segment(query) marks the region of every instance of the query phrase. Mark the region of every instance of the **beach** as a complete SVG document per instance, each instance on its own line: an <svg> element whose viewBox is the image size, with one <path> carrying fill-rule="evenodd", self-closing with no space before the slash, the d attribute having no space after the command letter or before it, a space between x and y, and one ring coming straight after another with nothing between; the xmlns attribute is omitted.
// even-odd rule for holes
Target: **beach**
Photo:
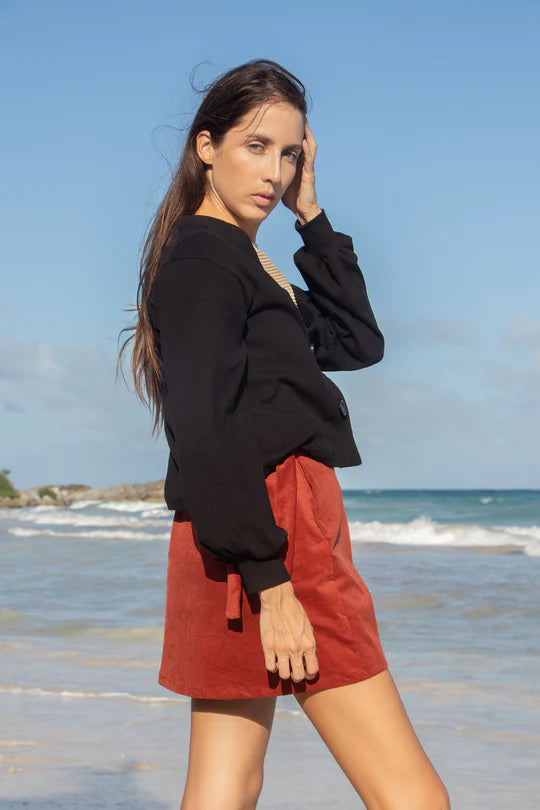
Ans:
<svg viewBox="0 0 540 810"><path fill-rule="evenodd" d="M0 616L0 757L0 808L178 808L187 767L190 699L170 692L157 684L163 625L167 553L172 515L164 505L142 501L83 501L69 507L39 506L0 510L0 538L2 545ZM538 754L540 739L540 651L538 582L540 573L540 492L531 490L401 491L344 490L355 563L373 596L381 638L394 680L421 742L448 789L454 810L534 810L540 785ZM258 807L265 810L306 807L350 809L361 806L360 799L292 696L279 697L265 765L265 781Z"/></svg>

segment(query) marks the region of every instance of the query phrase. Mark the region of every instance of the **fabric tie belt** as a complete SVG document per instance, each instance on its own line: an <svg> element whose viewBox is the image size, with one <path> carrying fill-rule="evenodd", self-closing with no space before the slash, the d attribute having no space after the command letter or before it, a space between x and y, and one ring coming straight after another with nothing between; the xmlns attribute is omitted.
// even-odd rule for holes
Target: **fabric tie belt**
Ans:
<svg viewBox="0 0 540 810"><path fill-rule="evenodd" d="M284 461L277 465L276 470L265 479L276 519L286 532L292 532L294 525L296 504L295 499L291 499L289 494L296 486L296 457L299 451L293 451ZM225 615L226 619L240 619L242 614L242 604L243 582L239 569L235 563L227 563L227 578ZM187 509L175 510L174 521L191 521Z"/></svg>
<svg viewBox="0 0 540 810"><path fill-rule="evenodd" d="M239 570L236 564L232 563L227 563L227 598L226 602L225 615L227 619L237 619L241 617L241 611L243 582Z"/></svg>
<svg viewBox="0 0 540 810"><path fill-rule="evenodd" d="M238 567L235 563L227 563L227 591L225 613L226 619L236 619L241 618L241 611L243 583ZM189 513L186 509L175 510L174 520L179 522L191 520Z"/></svg>
<svg viewBox="0 0 540 810"><path fill-rule="evenodd" d="M276 468L266 479L266 483L276 522L284 529L288 536L293 536L295 527L296 515L296 500L294 496L297 486L297 464L296 457L301 454L300 451L293 450ZM236 563L227 563L227 591L225 613L226 619L237 619L242 617L242 605L243 581ZM292 567L292 554L288 565Z"/></svg>

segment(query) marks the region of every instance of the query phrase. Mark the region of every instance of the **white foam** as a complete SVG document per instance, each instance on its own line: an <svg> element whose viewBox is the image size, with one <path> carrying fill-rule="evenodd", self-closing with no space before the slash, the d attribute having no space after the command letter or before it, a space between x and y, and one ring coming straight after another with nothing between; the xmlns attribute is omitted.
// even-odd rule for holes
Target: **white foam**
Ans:
<svg viewBox="0 0 540 810"><path fill-rule="evenodd" d="M41 528L8 527L5 532L18 537L33 537L37 536L56 537L68 539L75 538L87 538L92 539L142 541L169 540L170 536L170 530L160 533L149 533L125 530L104 530L74 531L58 532L51 529Z"/></svg>
<svg viewBox="0 0 540 810"><path fill-rule="evenodd" d="M58 509L44 515L43 512L36 513L31 510L13 516L20 521L40 525L90 526L106 526L139 528L162 527L172 521L168 514L158 518L154 513L144 519L142 514L138 516L130 516L114 515L108 516L104 514L74 513L66 509Z"/></svg>
<svg viewBox="0 0 540 810"><path fill-rule="evenodd" d="M144 518L160 517L161 519L166 518L172 520L175 510L169 510L165 503L163 506L157 506L154 508L147 509L142 512L141 517Z"/></svg>
<svg viewBox="0 0 540 810"><path fill-rule="evenodd" d="M83 690L47 689L39 687L28 687L12 685L0 685L0 693L33 697L37 697L69 699L82 699L129 700L149 704L160 704L173 702L184 703L190 701L190 697L176 693L162 696L137 695L129 692L111 692L87 691ZM307 721L307 717L302 710L276 706L276 714L283 720L289 719Z"/></svg>
<svg viewBox="0 0 540 810"><path fill-rule="evenodd" d="M0 685L0 693L19 695L42 697L69 698L90 699L94 698L113 699L127 699L145 703L182 702L190 699L184 696L173 697L165 696L157 696L137 695L127 692L97 692L77 690L60 690L44 689L40 687L26 687L18 686Z"/></svg>
<svg viewBox="0 0 540 810"><path fill-rule="evenodd" d="M90 500L83 500L72 503L68 508L71 510L78 510L83 509L89 506L99 505L102 502L99 500L94 500L88 499Z"/></svg>
<svg viewBox="0 0 540 810"><path fill-rule="evenodd" d="M352 542L358 543L373 542L406 545L450 547L500 547L507 552L509 546L514 546L516 551L520 551L530 556L540 556L540 527L536 526L523 527L513 526L483 526L472 524L449 524L439 523L426 516L422 516L407 523L385 523L378 521L365 522L351 521L349 525Z"/></svg>
<svg viewBox="0 0 540 810"><path fill-rule="evenodd" d="M113 511L128 512L146 511L149 507L149 502L144 500L134 501L99 501L99 508L104 509L108 509ZM160 506L156 503L156 507L152 506L152 510L156 509L160 509L163 511L166 505Z"/></svg>
<svg viewBox="0 0 540 810"><path fill-rule="evenodd" d="M169 510L165 502L150 502L145 500L127 501L113 501L97 499L90 499L73 502L68 508L70 510L80 510L90 506L97 506L101 509L108 509L114 511L134 512L141 511L144 516L150 516L159 515L163 513L167 514L172 511Z"/></svg>

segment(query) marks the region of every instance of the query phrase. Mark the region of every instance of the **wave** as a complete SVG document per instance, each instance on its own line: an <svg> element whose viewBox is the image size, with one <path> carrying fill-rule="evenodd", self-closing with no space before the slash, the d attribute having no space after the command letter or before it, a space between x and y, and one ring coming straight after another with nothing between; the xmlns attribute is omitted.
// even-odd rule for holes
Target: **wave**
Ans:
<svg viewBox="0 0 540 810"><path fill-rule="evenodd" d="M10 608L5 607L0 609L0 628L5 629L11 629L19 627L26 622L26 616L23 614Z"/></svg>
<svg viewBox="0 0 540 810"><path fill-rule="evenodd" d="M125 530L105 530L71 531L59 532L51 529L43 528L27 528L14 526L7 528L6 532L17 537L34 537L38 536L62 538L68 539L77 538L116 540L152 541L159 540L169 540L170 536L170 527L164 533L150 533Z"/></svg>
<svg viewBox="0 0 540 810"><path fill-rule="evenodd" d="M357 544L370 543L384 543L402 545L450 547L473 547L476 551L506 553L523 553L529 556L540 556L540 526L482 526L474 524L449 524L439 523L423 515L407 523L385 523L378 521L365 522L351 521L349 525L352 542Z"/></svg>
<svg viewBox="0 0 540 810"><path fill-rule="evenodd" d="M64 637L83 636L96 636L103 640L108 640L118 642L161 642L163 637L163 626L146 626L116 627L96 626L76 622L61 624L49 624L33 632L39 635Z"/></svg>
<svg viewBox="0 0 540 810"><path fill-rule="evenodd" d="M42 697L93 698L120 698L149 703L162 702L184 702L190 698L179 695L178 697L137 695L129 692L97 692L78 690L50 689L46 689L39 687L26 687L0 684L0 693Z"/></svg>
<svg viewBox="0 0 540 810"><path fill-rule="evenodd" d="M86 699L119 699L130 700L143 703L164 703L175 702L184 703L190 701L190 697L179 694L175 694L160 696L138 695L128 692L105 692L80 690L46 689L39 687L28 687L0 684L0 693L26 696ZM280 715L282 719L297 718L303 721L308 721L303 711L299 709L295 709L276 707L276 715Z"/></svg>
<svg viewBox="0 0 540 810"><path fill-rule="evenodd" d="M149 528L154 527L161 528L169 523L172 525L172 516L166 515L162 517L125 516L81 513L74 514L67 509L60 509L56 508L54 512L45 514L30 510L18 513L14 517L21 522L39 525L64 525L76 527L81 526L107 526L137 528Z"/></svg>
<svg viewBox="0 0 540 810"><path fill-rule="evenodd" d="M148 501L141 500L137 501L99 501L99 508L113 511L128 512L136 512L138 511L149 514L160 514L164 512L168 515L170 510L168 510L165 503L154 504L150 505Z"/></svg>
<svg viewBox="0 0 540 810"><path fill-rule="evenodd" d="M93 625L80 621L60 623L48 622L45 618L39 626L35 620L24 614L9 608L1 608L0 613L0 630L23 629L23 625L30 626L32 636L39 636L68 638L75 637L93 637L103 641L112 641L116 643L130 642L157 644L163 641L163 624L143 626L122 626L112 627ZM66 657L66 653L55 652L54 656ZM68 657L73 657L79 654L71 651ZM5 652L4 647L0 643L0 652ZM159 617L162 623L163 617L163 611L161 611Z"/></svg>
<svg viewBox="0 0 540 810"><path fill-rule="evenodd" d="M67 508L71 511L75 511L84 509L88 507L96 507L117 512L141 512L141 517L149 516L147 517L157 516L170 513L164 501L159 503L149 502L144 500L132 501L106 501L95 499L75 501Z"/></svg>
<svg viewBox="0 0 540 810"><path fill-rule="evenodd" d="M25 510L17 510L13 517L25 526L9 526L4 530L13 536L22 538L43 536L51 538L132 541L169 541L172 519L169 510L148 508L145 501L136 502L100 503L106 509L111 508L116 511L114 515L74 512L71 507L63 509L56 507L32 507ZM528 556L540 556L540 526L513 526L447 523L437 522L424 514L408 523L399 522L365 521L349 520L351 541L358 544L373 543L396 545L451 547L467 548L484 553L522 553ZM136 515L120 514L125 511L138 511L141 504L146 507ZM65 527L65 531L57 531L53 526Z"/></svg>

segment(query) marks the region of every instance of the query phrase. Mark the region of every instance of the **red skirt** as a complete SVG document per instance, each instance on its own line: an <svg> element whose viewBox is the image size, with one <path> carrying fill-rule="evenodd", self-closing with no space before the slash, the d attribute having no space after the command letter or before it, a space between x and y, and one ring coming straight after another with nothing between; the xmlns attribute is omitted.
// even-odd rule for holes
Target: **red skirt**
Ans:
<svg viewBox="0 0 540 810"><path fill-rule="evenodd" d="M315 678L297 683L266 670L260 634L260 599L258 594L246 594L237 567L215 559L199 546L194 528L183 512L175 512L169 544L163 648L158 683L171 691L193 697L220 699L265 697L310 692L352 683L371 677L388 667L379 635L372 597L364 581L353 564L350 535L341 489L334 469L295 450L265 480L276 523L289 533L282 553L296 596L304 608L313 627L319 671Z"/></svg>

